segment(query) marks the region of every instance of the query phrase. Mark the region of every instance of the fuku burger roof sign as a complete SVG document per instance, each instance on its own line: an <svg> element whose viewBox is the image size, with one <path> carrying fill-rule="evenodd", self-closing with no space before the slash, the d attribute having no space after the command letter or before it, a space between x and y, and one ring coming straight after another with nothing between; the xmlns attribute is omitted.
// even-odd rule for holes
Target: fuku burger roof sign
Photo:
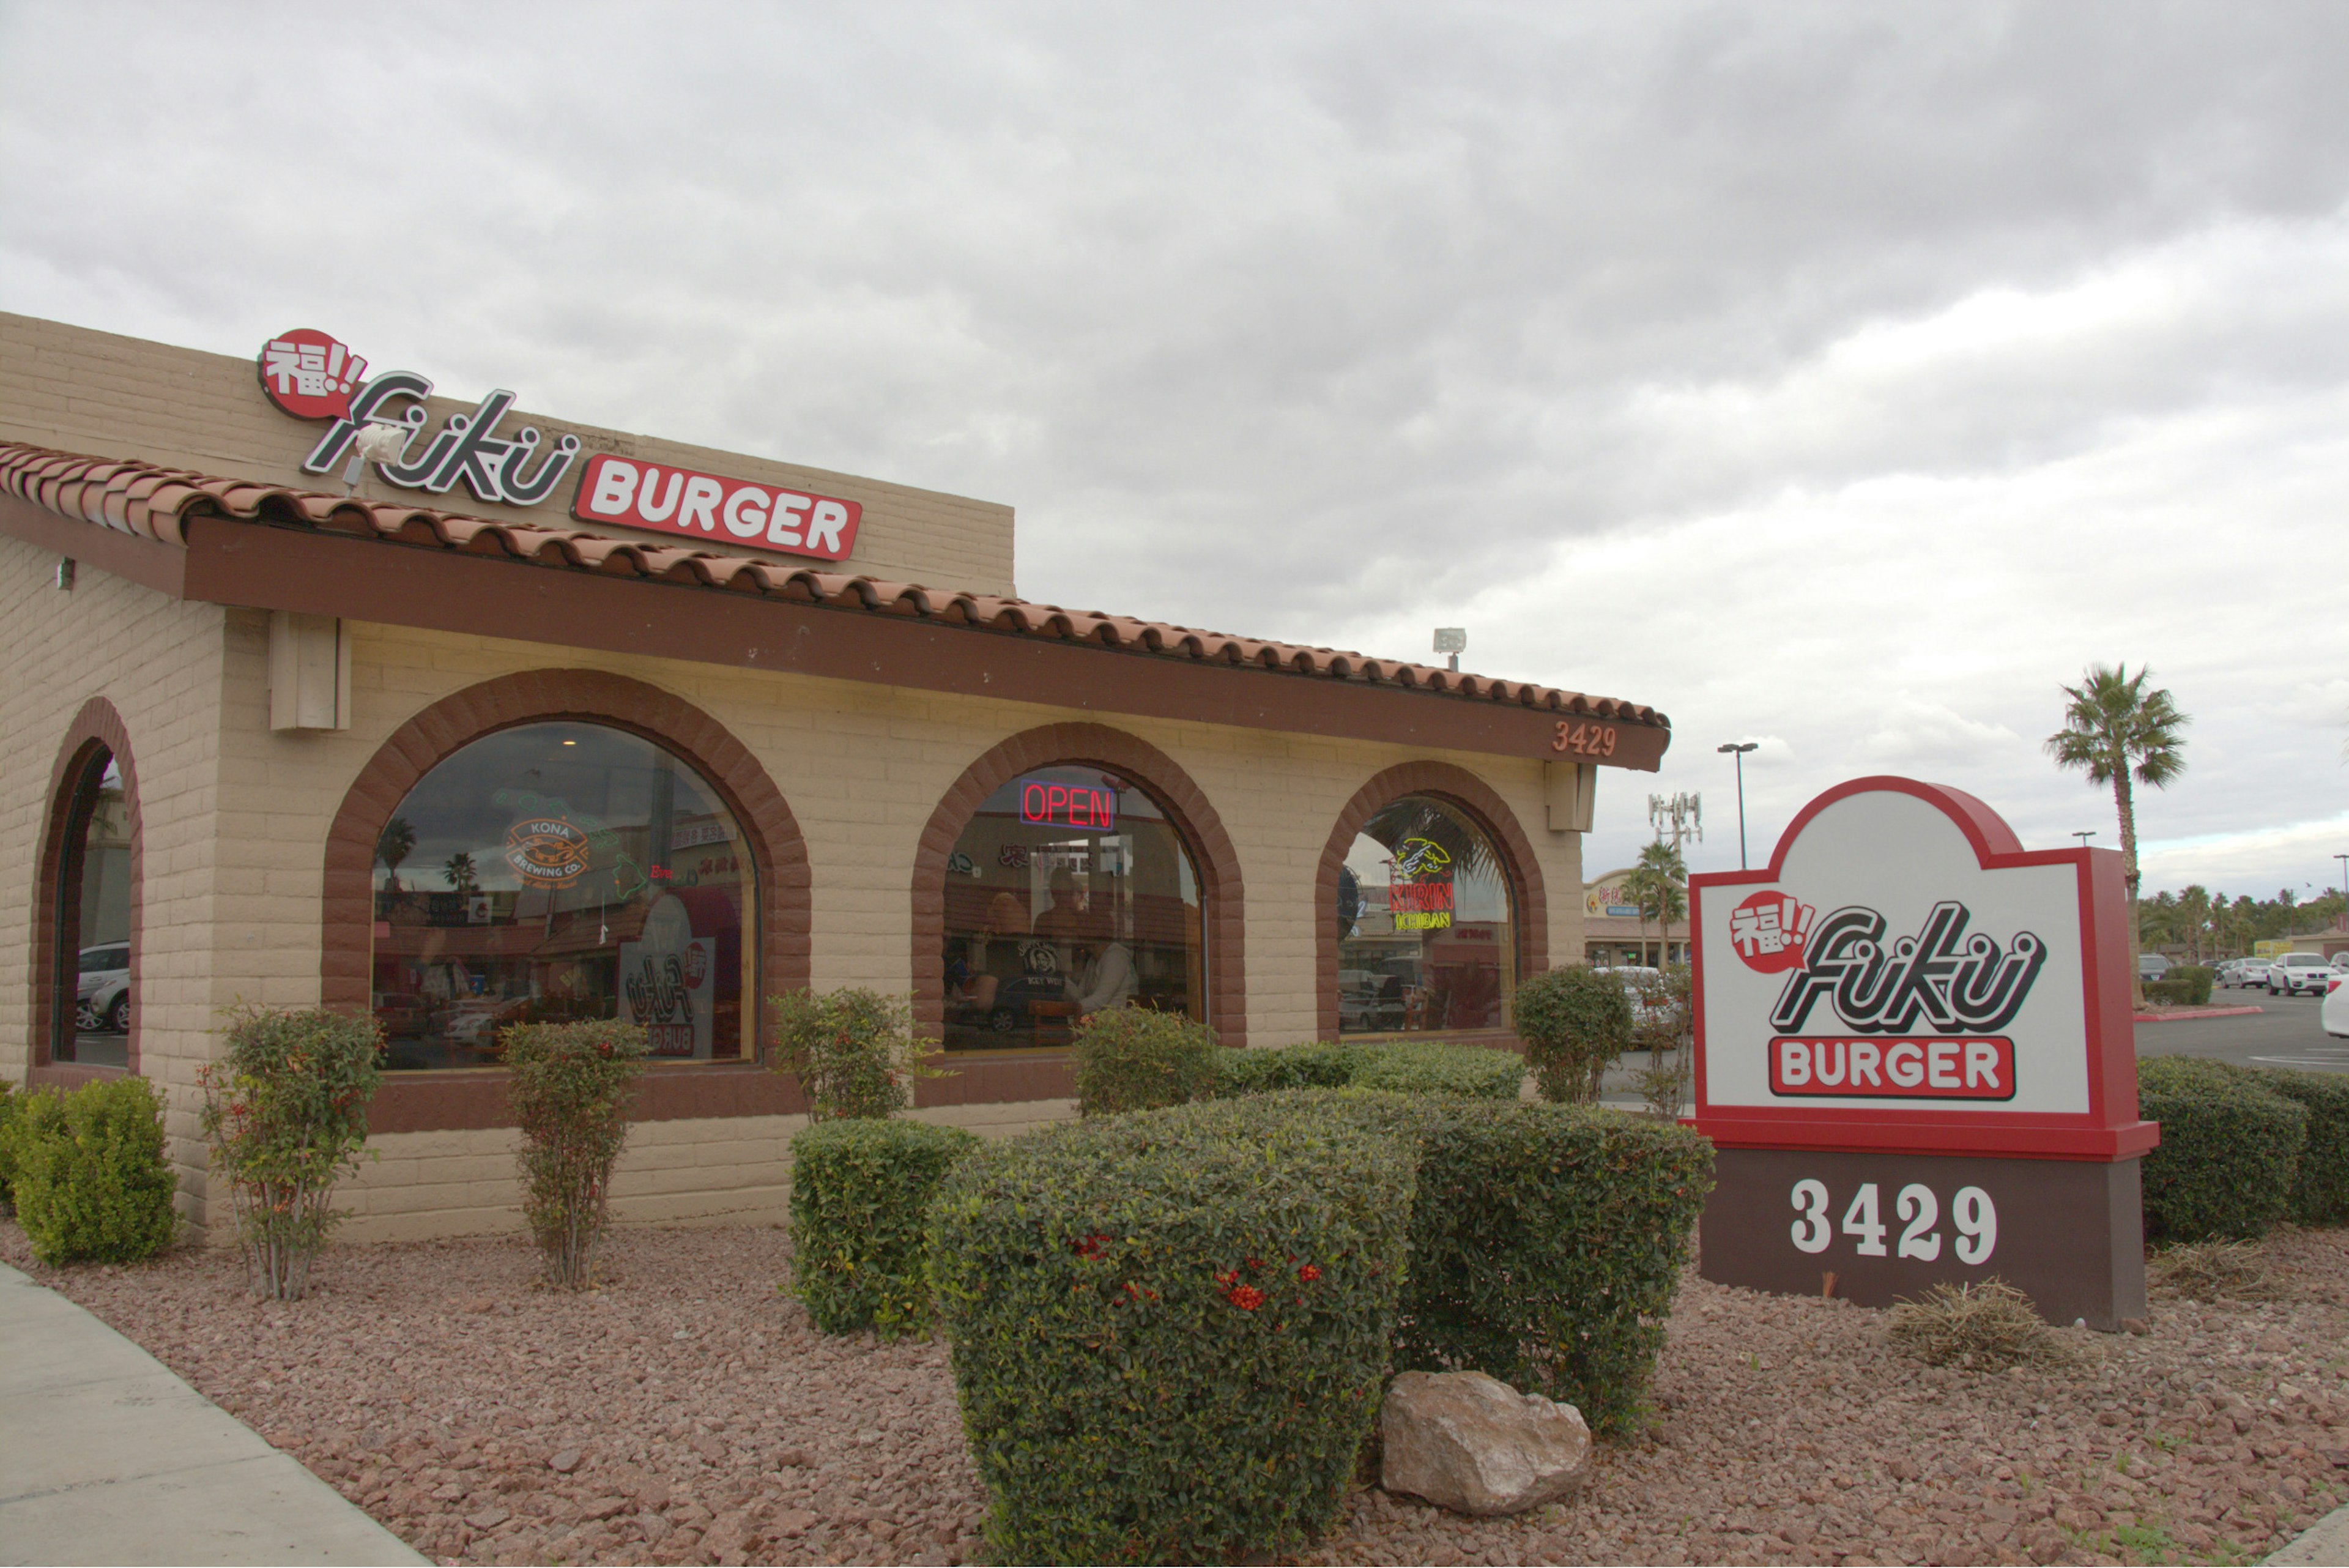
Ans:
<svg viewBox="0 0 2349 1568"><path fill-rule="evenodd" d="M579 460L583 443L575 434L561 433L551 441L532 425L502 437L497 430L517 400L510 389L493 389L471 413L454 413L427 437L433 381L411 370L386 370L369 376L367 361L325 332L305 327L278 335L265 343L256 361L263 391L276 407L297 419L326 421L327 428L300 464L302 471L357 483L369 464L388 483L445 496L461 483L481 502L529 508L549 500ZM769 551L830 561L844 560L854 549L863 507L853 500L795 492L777 486L601 452L586 462L573 491L569 514L580 521L677 535L719 548Z"/></svg>

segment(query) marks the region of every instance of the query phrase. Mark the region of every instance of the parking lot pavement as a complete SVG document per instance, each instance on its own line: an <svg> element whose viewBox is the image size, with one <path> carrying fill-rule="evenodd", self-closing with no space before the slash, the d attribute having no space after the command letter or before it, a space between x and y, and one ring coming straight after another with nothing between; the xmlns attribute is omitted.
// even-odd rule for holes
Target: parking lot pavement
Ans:
<svg viewBox="0 0 2349 1568"><path fill-rule="evenodd" d="M2135 1037L2139 1058L2161 1055L2208 1056L2244 1066L2287 1068L2306 1071L2349 1072L2349 1041L2325 1035L2320 1022L2319 998L2271 996L2262 992L2214 992L2213 1005L2224 1002L2260 1006L2261 1013L2136 1025Z"/></svg>

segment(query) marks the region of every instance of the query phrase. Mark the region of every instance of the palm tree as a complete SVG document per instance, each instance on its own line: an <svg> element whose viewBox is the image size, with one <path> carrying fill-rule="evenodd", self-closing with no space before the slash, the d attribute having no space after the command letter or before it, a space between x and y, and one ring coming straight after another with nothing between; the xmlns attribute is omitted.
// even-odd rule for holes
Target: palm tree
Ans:
<svg viewBox="0 0 2349 1568"><path fill-rule="evenodd" d="M2083 770L2090 785L2111 785L2117 812L2127 900L2126 925L2130 945L2130 974L2140 1003L2143 987L2137 981L2138 866L2132 782L2162 789L2184 772L2182 729L2191 721L2178 710L2168 690L2147 690L2150 670L2144 666L2132 677L2123 664L2116 668L2092 665L2081 685L2062 687L2067 698L2064 728L2046 739L2045 748L2061 767Z"/></svg>
<svg viewBox="0 0 2349 1568"><path fill-rule="evenodd" d="M386 825L379 836L376 850L376 859L385 866L388 875L386 891L396 893L402 890L398 876L398 867L415 849L416 835L412 825L403 816L393 816Z"/></svg>
<svg viewBox="0 0 2349 1568"><path fill-rule="evenodd" d="M479 891L478 873L470 852L459 851L444 863L443 871L454 891L463 895Z"/></svg>
<svg viewBox="0 0 2349 1568"><path fill-rule="evenodd" d="M1660 839L1642 848L1635 869L1625 878L1624 888L1640 911L1643 955L1645 923L1651 917L1658 920L1661 929L1658 967L1670 962L1670 931L1671 923L1687 916L1685 884L1688 872L1678 846Z"/></svg>

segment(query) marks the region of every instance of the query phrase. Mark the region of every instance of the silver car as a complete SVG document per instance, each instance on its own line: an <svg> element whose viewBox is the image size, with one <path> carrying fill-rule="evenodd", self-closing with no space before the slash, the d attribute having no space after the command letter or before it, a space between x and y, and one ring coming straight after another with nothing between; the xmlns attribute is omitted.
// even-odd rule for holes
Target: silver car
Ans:
<svg viewBox="0 0 2349 1568"><path fill-rule="evenodd" d="M128 943L113 942L80 949L77 991L76 1026L78 1030L126 1033L129 1025L129 989Z"/></svg>

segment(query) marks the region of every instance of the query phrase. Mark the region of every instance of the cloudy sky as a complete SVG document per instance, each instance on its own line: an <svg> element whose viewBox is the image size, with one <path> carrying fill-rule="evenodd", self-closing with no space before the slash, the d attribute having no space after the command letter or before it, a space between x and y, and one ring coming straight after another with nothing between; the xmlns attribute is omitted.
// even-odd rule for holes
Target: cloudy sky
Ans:
<svg viewBox="0 0 2349 1568"><path fill-rule="evenodd" d="M1703 794L1699 869L1736 864L1735 793L1719 742L1752 738L1747 808L1757 858L1804 799L1856 773L1902 772L1983 794L2034 845L2114 826L2109 797L2052 770L2038 747L2090 660L2147 662L2193 720L2187 776L2143 805L2148 885L2308 894L2337 877L2349 815L2349 5L1211 5L299 6L0 5L0 307L236 354L293 323L318 325L464 395L503 385L543 411L990 498L1018 506L1024 595L1238 631L1424 658L1433 626L1467 626L1470 668L1654 703L1678 736L1661 776L1609 774L1590 869L1621 862L1646 836L1649 790Z"/></svg>

